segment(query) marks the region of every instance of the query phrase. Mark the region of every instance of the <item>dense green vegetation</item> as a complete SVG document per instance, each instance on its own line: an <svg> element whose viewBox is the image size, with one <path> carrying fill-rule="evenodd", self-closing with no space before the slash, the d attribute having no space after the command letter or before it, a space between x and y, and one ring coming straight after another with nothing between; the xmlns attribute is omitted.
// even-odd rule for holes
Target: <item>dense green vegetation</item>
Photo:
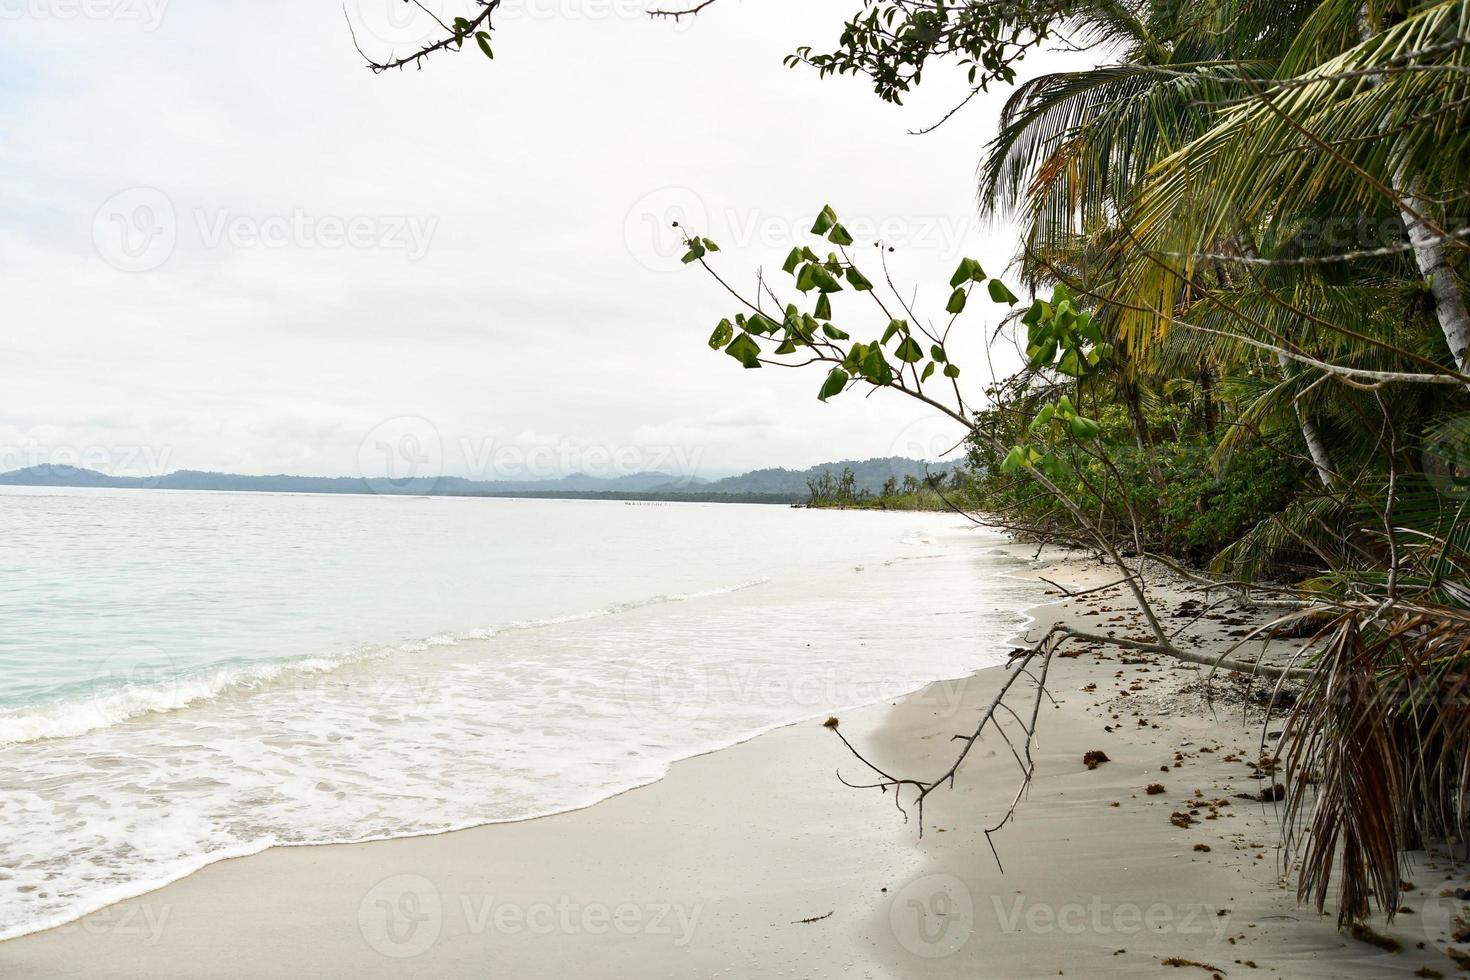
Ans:
<svg viewBox="0 0 1470 980"><path fill-rule="evenodd" d="M923 461L901 457L880 457L864 460L844 460L816 465L803 470L780 468L758 469L736 476L713 481L697 488L703 491L778 494L800 500L811 497L814 482L826 486L836 483L846 483L850 491L849 496L865 493L869 496L879 494L887 484L920 480L929 475L929 464Z"/></svg>
<svg viewBox="0 0 1470 980"><path fill-rule="evenodd" d="M807 506L819 508L925 511L960 509L974 504L969 474L961 467L948 471L938 468L920 477L908 472L901 481L891 475L876 492L860 484L851 469L845 468L836 478L828 470L808 480Z"/></svg>
<svg viewBox="0 0 1470 980"><path fill-rule="evenodd" d="M1098 441L1107 459L1082 459L1070 492L1087 514L1128 514L1143 545L1151 552L1172 555L1193 565L1204 565L1261 522L1263 516L1280 513L1305 483L1306 469L1268 444L1251 444L1218 465L1214 458L1216 446L1189 411L1165 405L1142 412L1145 447L1137 444L1135 424L1122 407L1110 404L1096 412L1101 426ZM1062 522L1052 533L1061 541L1077 537L1076 521L1048 495L1039 493L1026 475L1002 472L1003 457L986 443L973 439L969 461L977 474L973 506L1005 522L1043 536L1050 520ZM982 423L1004 432L1006 407L982 413Z"/></svg>

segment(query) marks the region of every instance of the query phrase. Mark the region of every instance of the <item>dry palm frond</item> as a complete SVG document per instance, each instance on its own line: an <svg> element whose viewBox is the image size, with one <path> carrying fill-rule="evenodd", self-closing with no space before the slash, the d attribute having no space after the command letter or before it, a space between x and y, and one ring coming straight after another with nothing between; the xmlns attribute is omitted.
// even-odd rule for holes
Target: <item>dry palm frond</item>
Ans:
<svg viewBox="0 0 1470 980"><path fill-rule="evenodd" d="M1301 853L1298 897L1324 910L1332 881L1337 880L1339 923L1346 924L1366 917L1373 902L1391 918L1399 907L1403 851L1431 836L1458 836L1464 828L1463 802L1470 737L1466 669L1470 664L1470 616L1459 610L1430 607L1383 616L1377 610L1345 609L1315 639L1314 673L1283 730L1281 750L1289 781L1284 820L1288 844Z"/></svg>

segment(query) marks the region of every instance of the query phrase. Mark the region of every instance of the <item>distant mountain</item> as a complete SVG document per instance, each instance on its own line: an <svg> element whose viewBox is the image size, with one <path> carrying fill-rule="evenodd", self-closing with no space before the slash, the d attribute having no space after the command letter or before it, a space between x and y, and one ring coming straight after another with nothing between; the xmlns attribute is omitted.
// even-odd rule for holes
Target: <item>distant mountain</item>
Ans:
<svg viewBox="0 0 1470 980"><path fill-rule="evenodd" d="M605 479L579 473L547 481L480 481L451 476L395 481L354 477L255 476L188 470L182 470L155 477L121 477L69 466L38 465L0 474L0 485L306 493L362 493L467 496L509 496L675 500L735 500L753 502L793 502L807 499L807 480L827 471L836 479L846 467L853 471L857 487L878 492L889 477L900 481L908 474L922 477L927 469L924 462L899 457L825 464L804 470L764 469L711 482L698 479L674 479L670 473L646 472Z"/></svg>
<svg viewBox="0 0 1470 980"><path fill-rule="evenodd" d="M127 478L112 477L93 470L60 465L37 465L0 474L0 484L26 486L112 487L146 485L144 481Z"/></svg>
<svg viewBox="0 0 1470 980"><path fill-rule="evenodd" d="M888 457L859 461L849 460L823 464L803 470L776 468L762 469L705 484L699 489L705 492L756 493L797 495L805 499L809 491L807 480L818 479L824 471L835 479L840 477L844 469L850 469L854 475L856 489L879 493L887 480L894 479L901 483L907 474L921 479L929 472L945 472L952 467L945 464L927 464L922 461L900 457Z"/></svg>

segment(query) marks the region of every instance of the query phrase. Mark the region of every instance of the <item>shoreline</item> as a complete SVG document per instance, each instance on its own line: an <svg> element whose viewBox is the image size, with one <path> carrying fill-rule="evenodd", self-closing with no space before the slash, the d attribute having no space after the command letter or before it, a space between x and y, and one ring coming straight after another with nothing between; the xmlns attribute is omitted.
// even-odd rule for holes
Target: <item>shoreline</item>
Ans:
<svg viewBox="0 0 1470 980"><path fill-rule="evenodd" d="M248 859L271 850L375 844L408 839L439 837L471 830L530 822L585 810L664 780L674 766L738 747L778 729L822 720L833 711L852 711L884 703L895 696L907 697L934 683L953 680L948 675L932 679L904 680L895 690L876 697L870 692L858 695L858 700L836 705L825 703L801 716L765 724L706 744L682 747L676 755L658 761L658 773L636 775L614 789L599 788L590 796L574 801L549 804L548 808L506 817L485 817L447 826L336 840L277 841L199 856L204 861L155 880L125 883L86 904L85 910L42 921L19 932L0 936L0 950L5 943L74 926L81 920L164 889L214 865ZM641 600L616 603L606 607L539 620L520 621L458 634L445 634L451 645L513 635L528 631L600 620L613 615L644 612L653 608L697 600L722 598L770 583L768 576L744 582L687 593L668 593ZM306 675L380 659L398 653L400 649L373 649L356 658L336 662L327 667L308 665L267 665L272 672L297 670ZM891 557L882 564L960 557L952 553ZM982 545L983 553L1002 555L1008 561L1014 558L998 540ZM1029 624L1029 606L1015 612ZM410 641L419 647L432 641ZM47 737L65 738L69 733ZM1010 570L1004 577L1017 577Z"/></svg>
<svg viewBox="0 0 1470 980"><path fill-rule="evenodd" d="M597 962L599 976L713 976L730 968L759 976L977 976L1138 975L1174 957L1231 974L1370 977L1429 968L1454 972L1430 935L1404 935L1409 951L1394 956L1337 934L1333 922L1299 907L1279 884L1272 810L1230 797L1259 788L1242 762L1257 745L1235 706L1212 719L1195 713L1184 690L1202 671L1105 650L1054 661L1038 742L1036 778L1013 823L995 837L1002 875L978 825L1005 811L1019 781L1002 742L981 741L955 785L931 798L922 839L894 808L892 796L842 787L832 770L860 782L862 766L817 722L792 722L669 765L662 777L574 810L438 833L355 844L292 845L214 863L171 884L56 928L0 942L0 972L29 976L173 976L226 976L248 955L258 976L313 974L483 976L492 967L519 977L564 975ZM970 728L1005 668L990 667L842 714L842 731L887 771L931 778L953 759L951 735ZM1106 592L1029 607L1025 634L1065 616L1100 630L1129 625ZM1089 588L1098 568L1052 550L1043 563L1010 573L1030 578L1063 570L1070 587ZM1201 643L1223 643L1226 623L1201 627ZM1080 756L1102 749L1113 760L1088 772ZM1169 815L1194 810L1198 818L1185 829L1171 825ZM1156 582L1152 590L1169 606L1183 593ZM1119 701L1139 705L1144 724L1122 715ZM1015 558L1034 548L996 543ZM1154 797L1143 790L1156 779L1168 788Z"/></svg>

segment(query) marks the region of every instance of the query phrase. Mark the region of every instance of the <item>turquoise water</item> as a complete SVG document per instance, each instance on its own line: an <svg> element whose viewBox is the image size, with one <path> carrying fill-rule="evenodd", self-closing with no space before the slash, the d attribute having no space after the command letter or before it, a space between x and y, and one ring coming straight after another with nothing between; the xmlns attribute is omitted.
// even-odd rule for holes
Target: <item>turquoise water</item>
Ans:
<svg viewBox="0 0 1470 980"><path fill-rule="evenodd" d="M659 778L669 763L799 719L897 695L997 660L1036 596L1033 586L1004 574L1017 564L986 546L996 540L950 516L814 511L762 506L136 491L0 489L0 938L67 921L103 904L158 886L215 860L272 846L406 836L568 809Z"/></svg>
<svg viewBox="0 0 1470 980"><path fill-rule="evenodd" d="M820 520L802 522L783 509L736 507L730 521L706 519L707 506L642 506L597 502L4 488L0 498L0 707L14 707L113 688L157 674L346 654L376 645L576 613L672 592L699 591L749 581L811 549L826 546ZM735 547L745 520L769 525L774 515L787 528L759 554Z"/></svg>

